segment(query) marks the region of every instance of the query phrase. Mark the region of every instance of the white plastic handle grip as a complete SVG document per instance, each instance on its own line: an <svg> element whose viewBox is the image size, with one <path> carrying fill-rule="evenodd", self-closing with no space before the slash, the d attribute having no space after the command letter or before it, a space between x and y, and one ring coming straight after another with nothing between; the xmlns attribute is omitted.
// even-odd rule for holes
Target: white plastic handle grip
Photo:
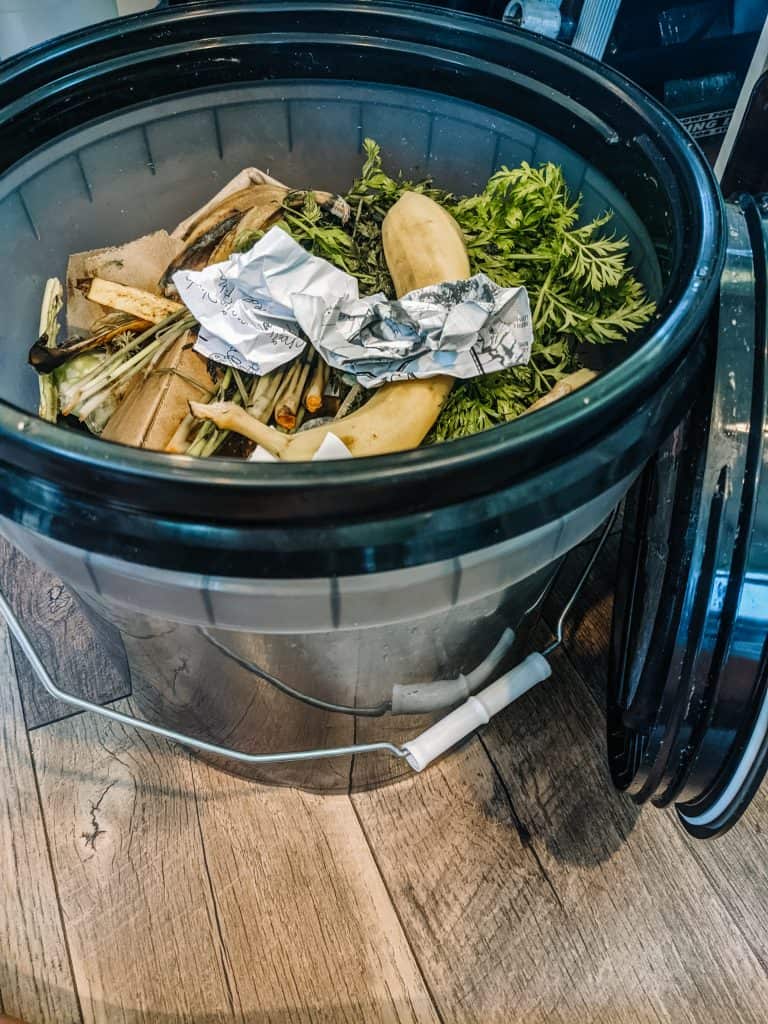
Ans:
<svg viewBox="0 0 768 1024"><path fill-rule="evenodd" d="M460 706L417 737L403 744L403 749L407 751L407 763L419 773L435 759L478 728L488 722L493 716L513 702L537 684L551 676L551 667L542 654L534 652L515 668L475 695L471 696Z"/></svg>

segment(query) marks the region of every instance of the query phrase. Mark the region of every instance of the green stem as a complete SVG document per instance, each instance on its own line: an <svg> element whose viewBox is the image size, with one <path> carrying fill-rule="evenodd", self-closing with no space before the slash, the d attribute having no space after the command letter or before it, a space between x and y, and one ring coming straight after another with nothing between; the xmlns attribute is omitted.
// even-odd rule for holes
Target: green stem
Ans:
<svg viewBox="0 0 768 1024"><path fill-rule="evenodd" d="M234 379L241 399L244 406L248 406L249 397L240 372L235 369L233 372Z"/></svg>
<svg viewBox="0 0 768 1024"><path fill-rule="evenodd" d="M351 236L354 241L356 234L360 217L362 211L363 203L363 198L361 197L358 205L355 219Z"/></svg>
<svg viewBox="0 0 768 1024"><path fill-rule="evenodd" d="M194 440L188 448L186 454L193 456L199 456L202 452L209 437L213 429L212 421L207 421L199 428Z"/></svg>
<svg viewBox="0 0 768 1024"><path fill-rule="evenodd" d="M217 439L220 432L215 427L213 423L207 420L200 425L193 441L188 448L186 454L191 456L206 457L216 449L223 439ZM215 392L207 401L224 401L232 384L233 374L237 377L239 372L228 366L223 374ZM232 400L239 404L241 396L239 390Z"/></svg>
<svg viewBox="0 0 768 1024"><path fill-rule="evenodd" d="M62 410L67 414L74 411L95 396L111 389L119 381L125 382L146 365L154 356L156 360L195 322L188 314L181 322L168 324L167 320L131 340L114 355L108 358L83 378L71 389L62 393L61 400ZM138 347L139 351L131 354Z"/></svg>
<svg viewBox="0 0 768 1024"><path fill-rule="evenodd" d="M93 383L102 376L113 366L123 363L128 355L136 349L143 346L154 337L159 335L162 331L182 315L181 311L172 314L158 324L153 325L141 334L135 336L115 354L106 359L78 382L78 388L84 388Z"/></svg>
<svg viewBox="0 0 768 1024"><path fill-rule="evenodd" d="M215 428L211 422L207 421L204 426L213 428L205 436L205 440L189 449L187 454L195 455L202 458L208 458L214 455L219 449L231 432L225 429L221 430ZM248 406L248 397L244 390L237 390L232 399L233 404ZM239 373L234 369L233 374L236 381ZM226 395L226 387L220 397L224 399Z"/></svg>
<svg viewBox="0 0 768 1024"><path fill-rule="evenodd" d="M272 416L277 398L282 389L284 381L288 371L284 367L280 367L262 378L265 382L265 388L248 404L248 412L261 422L267 423Z"/></svg>
<svg viewBox="0 0 768 1024"><path fill-rule="evenodd" d="M202 450L199 456L204 458L211 457L219 448L224 441L229 435L230 431L226 430L215 430L212 436Z"/></svg>
<svg viewBox="0 0 768 1024"><path fill-rule="evenodd" d="M143 369L149 370L175 343L183 330L166 332L143 350L137 353L122 366L115 367L100 380L86 389L80 389L75 400L69 399L65 412L75 412L81 420L97 407L116 386L124 384Z"/></svg>
<svg viewBox="0 0 768 1024"><path fill-rule="evenodd" d="M544 296L551 284L555 269L554 264L550 269L548 274L539 292L532 318L532 323L534 327L537 327Z"/></svg>
<svg viewBox="0 0 768 1024"><path fill-rule="evenodd" d="M340 406L334 418L338 420L343 418L357 400L362 390L362 385L355 383L350 389Z"/></svg>
<svg viewBox="0 0 768 1024"><path fill-rule="evenodd" d="M528 252L522 252L518 253L499 253L499 258L505 261L510 260L520 260L536 262L537 261L545 262L551 260L552 257L548 255L527 253ZM486 251L486 243L482 242L468 245L469 252L476 249L482 252Z"/></svg>

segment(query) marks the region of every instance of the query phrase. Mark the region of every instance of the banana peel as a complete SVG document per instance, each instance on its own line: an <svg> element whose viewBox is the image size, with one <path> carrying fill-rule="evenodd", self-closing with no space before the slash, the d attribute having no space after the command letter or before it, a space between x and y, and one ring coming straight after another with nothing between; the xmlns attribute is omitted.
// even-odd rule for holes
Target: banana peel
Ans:
<svg viewBox="0 0 768 1024"><path fill-rule="evenodd" d="M220 203L211 205L186 228L183 236L184 248L168 265L160 280L160 290L168 298L179 298L172 277L180 270L200 270L207 266L224 260L231 256L238 238L243 232L265 230L279 221L284 207L301 207L310 193L322 209L330 211L344 221L350 212L345 202L329 192L318 191L294 190L274 181L249 185L237 191L228 193Z"/></svg>
<svg viewBox="0 0 768 1024"><path fill-rule="evenodd" d="M178 294L172 280L173 274L182 269L198 270L215 261L212 257L215 249L230 230L234 229L247 211L264 206L271 212L279 208L289 190L282 186L258 184L247 187L227 197L219 206L212 209L191 228L184 240L185 248L168 265L160 280L160 291L169 298L177 298Z"/></svg>
<svg viewBox="0 0 768 1024"><path fill-rule="evenodd" d="M211 255L210 262L215 263L226 260L233 254L238 237L245 231L265 231L280 219L285 195L271 199L266 199L246 212L227 233L218 244Z"/></svg>
<svg viewBox="0 0 768 1024"><path fill-rule="evenodd" d="M267 184L285 188L282 183L258 168L248 167L240 171L236 176L231 179L213 196L201 207L178 224L171 233L170 237L179 243L179 250L188 241L196 227L209 213L223 204L226 199L251 186Z"/></svg>

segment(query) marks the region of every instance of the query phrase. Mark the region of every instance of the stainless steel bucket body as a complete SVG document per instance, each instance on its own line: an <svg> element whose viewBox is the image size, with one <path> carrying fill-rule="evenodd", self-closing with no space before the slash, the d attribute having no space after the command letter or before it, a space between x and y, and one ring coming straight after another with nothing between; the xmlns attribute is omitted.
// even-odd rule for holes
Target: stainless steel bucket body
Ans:
<svg viewBox="0 0 768 1024"><path fill-rule="evenodd" d="M134 702L143 718L199 739L253 754L345 746L382 740L400 745L458 701L451 682L477 668L509 628L518 636L497 668L510 665L524 651L526 634L538 604L564 554L592 532L628 488L629 478L580 508L535 531L450 561L366 576L300 580L232 580L161 571L67 546L3 520L2 532L28 556L57 571L94 611L120 628L131 670ZM409 770L403 761L380 753L273 765L245 765L232 758L204 755L222 768L265 781L321 790L340 790L392 781Z"/></svg>

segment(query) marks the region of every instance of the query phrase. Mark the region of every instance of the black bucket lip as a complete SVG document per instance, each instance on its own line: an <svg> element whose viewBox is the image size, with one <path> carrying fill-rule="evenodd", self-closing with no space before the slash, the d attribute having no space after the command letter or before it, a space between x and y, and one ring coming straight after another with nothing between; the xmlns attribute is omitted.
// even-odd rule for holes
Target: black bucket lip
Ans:
<svg viewBox="0 0 768 1024"><path fill-rule="evenodd" d="M448 15L440 9L395 2L376 4L304 3L197 3L173 11L157 10L122 20L118 31L126 65L131 63L131 41L140 42L151 28L160 34L177 25L198 25L214 40L217 17L238 17L254 33L259 19L295 20L295 32L306 38L301 15L321 12L326 19L342 18L345 28L355 21L380 43L388 22L397 19L399 27L455 35L458 55L472 45L491 42L514 45L556 61L609 87L617 101L634 110L669 150L689 151L683 165L691 194L699 195L699 239L695 254L688 257L690 278L670 311L658 321L641 347L619 366L590 384L585 393L573 395L535 415L472 437L406 453L333 463L261 465L258 474L242 474L243 464L234 460L201 461L135 450L57 428L6 403L0 403L0 459L64 487L97 494L108 502L110 481L129 479L133 484L133 509L144 514L186 514L194 501L203 519L258 523L261 496L306 494L315 488L359 491L385 484L401 510L405 493L408 507L426 510L441 503L430 501L431 480L489 479L485 492L496 486L501 464L507 484L519 480L518 457L536 447L552 465L575 436L594 440L603 425L617 422L649 392L693 340L710 307L719 282L724 246L723 206L713 175L702 154L670 115L639 88L614 71L567 48L473 15ZM107 23L43 45L0 66L0 90L22 95L28 87L51 92L62 86L58 61L76 61L80 79L98 76L98 62L82 69L82 57L104 45L115 46L115 23ZM234 511L224 500L234 483L244 502ZM311 504L304 499L295 520L313 519ZM358 514L339 501L339 514ZM386 504L364 512L387 513ZM677 281L667 291L679 291Z"/></svg>
<svg viewBox="0 0 768 1024"><path fill-rule="evenodd" d="M292 524L287 531L280 520L253 525L234 522L204 523L172 517L136 515L119 504L67 495L39 478L29 479L0 465L0 516L63 544L126 561L171 570L224 578L297 579L362 575L416 567L453 559L461 573L463 557L557 521L564 530L568 514L609 491L622 492L647 459L647 428L652 417L664 435L672 429L687 409L691 381L701 382L709 346L692 345L656 396L641 404L627 419L613 426L602 441L604 450L594 449L544 468L537 474L489 493L427 511L411 506L384 515Z"/></svg>

